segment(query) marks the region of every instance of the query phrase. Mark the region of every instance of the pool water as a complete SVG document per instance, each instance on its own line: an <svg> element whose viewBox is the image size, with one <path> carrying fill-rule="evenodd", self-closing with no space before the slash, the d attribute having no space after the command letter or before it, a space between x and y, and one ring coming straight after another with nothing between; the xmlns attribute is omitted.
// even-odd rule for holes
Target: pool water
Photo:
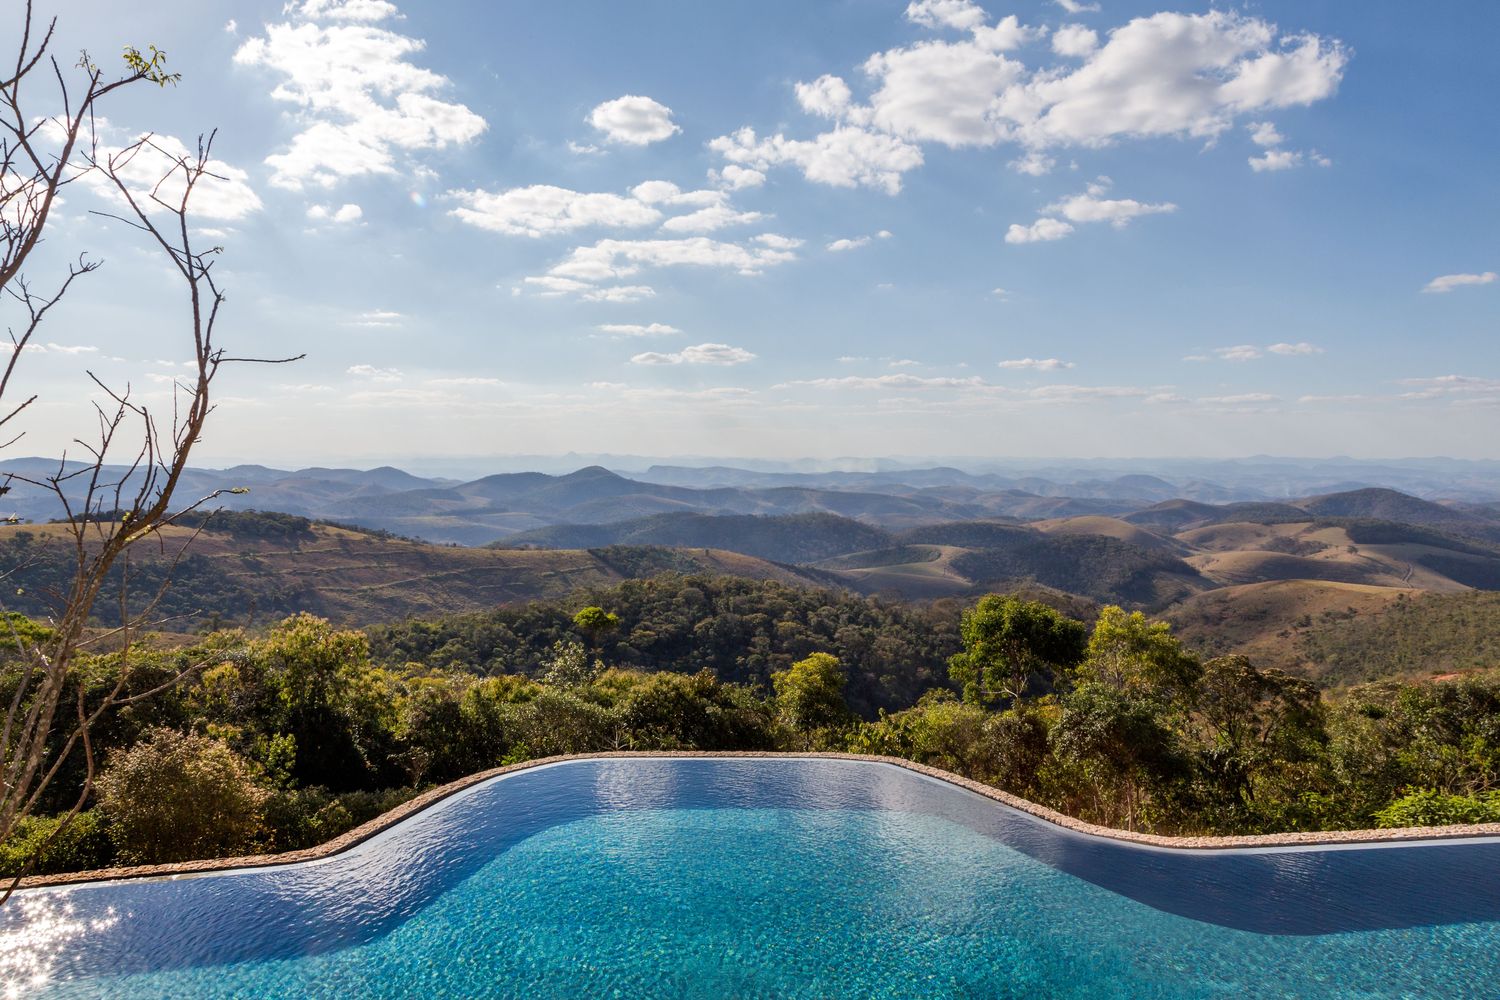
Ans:
<svg viewBox="0 0 1500 1000"><path fill-rule="evenodd" d="M23 945L27 994L63 997L308 997L743 998L927 997L1248 998L1500 997L1500 921L1382 922L1346 902L1297 893L1310 884L1285 872L1306 872L1309 852L1244 852L1266 883L1258 893L1222 851L1188 872L1228 882L1244 912L1311 905L1317 921L1360 928L1311 933L1307 915L1288 917L1290 933L1263 933L1234 926L1267 918L1226 913L1221 923L1170 912L1213 891L1150 895L1185 876L1134 884L1138 900L1038 860L1038 842L1060 836L1076 854L1091 842L944 783L886 765L826 760L634 760L577 762L524 772L473 789L339 857L308 865L171 881L124 883L24 894L0 916L0 936ZM1322 853L1384 858L1404 880L1412 854L1442 869L1443 846ZM1178 855L1129 848L1147 869L1173 864ZM1386 881L1379 896L1422 895L1422 887Z"/></svg>

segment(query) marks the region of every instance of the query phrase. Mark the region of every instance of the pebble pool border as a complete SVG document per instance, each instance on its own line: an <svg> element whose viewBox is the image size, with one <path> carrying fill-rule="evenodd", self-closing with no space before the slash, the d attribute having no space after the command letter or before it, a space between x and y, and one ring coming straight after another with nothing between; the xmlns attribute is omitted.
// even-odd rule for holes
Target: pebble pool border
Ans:
<svg viewBox="0 0 1500 1000"><path fill-rule="evenodd" d="M860 761L893 765L947 782L1069 830L1092 836L1153 847L1192 850L1205 850L1297 846L1322 846L1500 836L1500 823L1344 831L1312 831L1262 835L1172 837L1115 829L1088 823L954 773L895 757L828 752L789 752L621 751L553 756L487 770L426 791L395 808L335 838L313 848L281 853L107 869L28 877L17 885L18 890L140 878L170 878L246 868L261 868L319 860L347 850L460 791L496 777L544 765L577 760L652 758L811 758Z"/></svg>

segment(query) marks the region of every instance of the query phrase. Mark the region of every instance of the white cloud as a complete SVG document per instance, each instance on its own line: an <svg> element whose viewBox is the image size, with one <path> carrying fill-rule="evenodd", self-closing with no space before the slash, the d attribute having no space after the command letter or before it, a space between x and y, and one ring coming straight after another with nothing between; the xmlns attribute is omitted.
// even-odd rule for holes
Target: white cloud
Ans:
<svg viewBox="0 0 1500 1000"><path fill-rule="evenodd" d="M1027 358L1022 359L1006 360L997 363L1000 369L1015 370L1053 371L1074 368L1075 364L1071 362L1065 362L1055 358L1041 359Z"/></svg>
<svg viewBox="0 0 1500 1000"><path fill-rule="evenodd" d="M740 190L762 186L766 180L766 175L762 171L733 164L728 164L720 170L710 171L710 176L713 181L722 185L729 190Z"/></svg>
<svg viewBox="0 0 1500 1000"><path fill-rule="evenodd" d="M337 223L350 223L360 220L363 214L362 209L358 204L347 203L335 208L319 204L310 205L306 210L306 214L309 219L316 221L331 221Z"/></svg>
<svg viewBox="0 0 1500 1000"><path fill-rule="evenodd" d="M569 293L578 293L593 290L593 286L586 282L578 280L548 275L546 276L529 276L523 279L526 284L542 289L539 294L546 296L557 296Z"/></svg>
<svg viewBox="0 0 1500 1000"><path fill-rule="evenodd" d="M1494 272L1485 272L1477 274L1467 273L1450 274L1437 277L1428 282L1421 291L1428 293L1441 294L1449 293L1461 287L1486 285L1496 281L1498 275Z"/></svg>
<svg viewBox="0 0 1500 1000"><path fill-rule="evenodd" d="M632 364L645 365L696 365L729 366L743 364L755 359L756 355L744 349L723 344L706 343L685 348L678 352L671 353L649 352L635 355L630 360Z"/></svg>
<svg viewBox="0 0 1500 1000"><path fill-rule="evenodd" d="M587 301L615 303L627 303L640 301L655 297L655 291L652 287L643 285L626 285L597 288L582 293L582 298Z"/></svg>
<svg viewBox="0 0 1500 1000"><path fill-rule="evenodd" d="M1095 2L1081 2L1081 0L1054 0L1055 3L1069 13L1074 14L1093 12L1098 12L1101 8L1099 3Z"/></svg>
<svg viewBox="0 0 1500 1000"><path fill-rule="evenodd" d="M644 267L698 266L730 269L746 275L758 274L769 267L795 259L795 254L789 250L766 246L756 248L699 237L664 240L601 240L593 245L575 248L566 259L549 270L550 276L586 282L597 282L628 277L637 273Z"/></svg>
<svg viewBox="0 0 1500 1000"><path fill-rule="evenodd" d="M1090 55L1098 46L1098 34L1084 25L1070 24L1057 29L1052 35L1052 47L1054 52L1067 57L1084 58Z"/></svg>
<svg viewBox="0 0 1500 1000"><path fill-rule="evenodd" d="M1222 360L1233 362L1242 362L1259 359L1262 355L1261 349L1254 345L1244 344L1215 349L1214 353Z"/></svg>
<svg viewBox="0 0 1500 1000"><path fill-rule="evenodd" d="M857 238L844 238L833 241L827 244L826 249L831 252L840 252L865 246L871 242L871 238L867 236L862 236Z"/></svg>
<svg viewBox="0 0 1500 1000"><path fill-rule="evenodd" d="M533 237L568 232L587 227L636 227L654 224L662 218L661 212L636 198L606 193L583 193L548 185L533 185L497 193L480 190L453 190L447 196L460 203L450 214L474 226L491 231Z"/></svg>
<svg viewBox="0 0 1500 1000"><path fill-rule="evenodd" d="M226 23L223 30L227 33L232 35L238 33L238 27L236 19L231 18Z"/></svg>
<svg viewBox="0 0 1500 1000"><path fill-rule="evenodd" d="M448 77L414 65L409 59L424 48L423 42L374 25L397 14L396 6L379 0L307 0L302 5L285 8L301 21L266 25L264 36L246 40L233 56L237 65L265 67L284 78L271 92L273 99L293 105L300 128L285 151L267 157L273 184L297 191L311 184L328 188L349 177L397 174L397 155L469 143L487 128L484 119L460 103L443 101L434 95L449 87Z"/></svg>
<svg viewBox="0 0 1500 1000"><path fill-rule="evenodd" d="M841 77L826 74L809 83L801 82L796 84L794 90L800 106L809 113L823 117L836 119L844 117L851 105L852 95L849 87Z"/></svg>
<svg viewBox="0 0 1500 1000"><path fill-rule="evenodd" d="M938 143L951 147L990 146L1011 135L1011 127L997 115L996 97L1024 79L1026 66L975 40L952 43L932 41L871 55L863 67L866 74L880 85L870 98L871 119L878 128L907 140Z"/></svg>
<svg viewBox="0 0 1500 1000"><path fill-rule="evenodd" d="M304 18L319 18L338 21L374 22L394 17L399 13L397 7L386 0L304 0L299 13ZM289 7L296 7L293 2Z"/></svg>
<svg viewBox="0 0 1500 1000"><path fill-rule="evenodd" d="M804 240L772 233L767 233L754 237L753 241L775 250L792 250L800 247L805 244Z"/></svg>
<svg viewBox="0 0 1500 1000"><path fill-rule="evenodd" d="M1254 172L1280 171L1294 168L1301 165L1304 157L1302 153L1288 150L1271 149L1265 152L1262 156L1249 158L1248 162Z"/></svg>
<svg viewBox="0 0 1500 1000"><path fill-rule="evenodd" d="M1005 242L1012 244L1023 244L1058 240L1070 234L1074 227L1068 223L1054 218L1040 218L1029 227L1016 224L1010 225L1005 236Z"/></svg>
<svg viewBox="0 0 1500 1000"><path fill-rule="evenodd" d="M983 25L987 19L986 12L970 0L913 0L906 9L905 17L914 23L931 28L945 27L967 31Z"/></svg>
<svg viewBox="0 0 1500 1000"><path fill-rule="evenodd" d="M600 155L603 151L600 147L592 144L584 144L570 139L566 144L569 151L577 155Z"/></svg>
<svg viewBox="0 0 1500 1000"><path fill-rule="evenodd" d="M174 136L160 133L131 135L113 127L108 120L101 117L92 122L100 140L95 154L100 162L115 161L115 173L142 207L154 212L159 201L171 206L180 204L185 193L185 164L194 168L199 152ZM261 210L262 202L248 182L248 173L221 160L209 159L205 164L206 173L194 183L189 202L189 212L197 219L236 221ZM76 178L99 196L124 203L118 189L102 172L81 172ZM55 137L60 133L56 121L42 122L42 128Z"/></svg>
<svg viewBox="0 0 1500 1000"><path fill-rule="evenodd" d="M636 337L673 335L682 333L679 329L669 325L658 323L644 324L602 324L597 328L602 331L614 335Z"/></svg>
<svg viewBox="0 0 1500 1000"><path fill-rule="evenodd" d="M829 74L795 85L798 102L807 113L838 122L834 130L804 141L778 134L762 140L748 127L709 143L728 162L762 171L781 164L798 165L810 181L843 186L864 185L899 192L902 174L922 164L921 143L933 142L956 148L1015 143L1024 151L1010 163L1018 171L1039 175L1053 166L1046 151L1062 147L1097 147L1123 140L1162 137L1214 139L1244 116L1325 100L1339 85L1350 54L1339 41L1310 34L1283 34L1265 20L1230 11L1184 14L1164 12L1131 20L1104 37L1084 25L1066 24L1053 34L1053 50L1078 64L1029 66L1009 53L1045 35L1045 30L1021 25L1013 14L991 25L983 9L969 0L916 0L907 6L906 17L929 28L968 32L961 40L930 39L872 54L861 66L874 90L862 104L843 77ZM1098 7L1070 0L1062 6L1073 14ZM1300 156L1324 164L1316 152Z"/></svg>
<svg viewBox="0 0 1500 1000"><path fill-rule="evenodd" d="M1238 114L1259 110L1309 104L1332 95L1340 80L1349 54L1340 43L1309 34L1278 38L1273 24L1223 10L1198 15L1163 13L1135 19L1110 33L1109 39L1076 71L1060 76L1043 74L999 99L1005 116L1015 122L1027 146L1097 145L1118 137L1179 136L1210 138L1224 131Z"/></svg>
<svg viewBox="0 0 1500 1000"><path fill-rule="evenodd" d="M401 371L394 369L385 369L367 364L357 364L350 367L345 371L349 374L379 382L394 382L399 381L404 377Z"/></svg>
<svg viewBox="0 0 1500 1000"><path fill-rule="evenodd" d="M853 238L843 238L832 241L826 245L826 249L831 252L841 252L863 247L869 244L875 239L889 239L892 235L889 231L881 230L873 236L865 235Z"/></svg>
<svg viewBox="0 0 1500 1000"><path fill-rule="evenodd" d="M1267 121L1249 123L1246 127L1250 132L1252 142L1261 147L1274 147L1279 145L1284 141L1284 137L1278 132L1273 122Z"/></svg>
<svg viewBox="0 0 1500 1000"><path fill-rule="evenodd" d="M349 325L364 327L389 327L400 326L405 317L402 313L386 310L371 310L359 314L349 321Z"/></svg>
<svg viewBox="0 0 1500 1000"><path fill-rule="evenodd" d="M1076 223L1108 222L1117 228L1123 228L1133 219L1145 215L1176 212L1177 206L1171 203L1148 204L1131 199L1109 199L1101 197L1109 187L1106 181L1089 185L1085 193L1071 196L1041 209L1046 213L1060 214L1070 221Z"/></svg>
<svg viewBox="0 0 1500 1000"><path fill-rule="evenodd" d="M672 113L669 108L648 97L637 95L627 95L601 104L593 109L588 118L589 123L604 134L609 141L630 145L646 145L665 140L681 130L671 119Z"/></svg>
<svg viewBox="0 0 1500 1000"><path fill-rule="evenodd" d="M1032 176L1042 176L1049 172L1056 164L1055 159L1038 151L1031 151L1023 156L1009 162L1008 166L1016 172Z"/></svg>
<svg viewBox="0 0 1500 1000"><path fill-rule="evenodd" d="M780 134L760 140L749 127L711 141L709 147L730 162L762 172L776 165L792 165L800 168L807 180L839 187L874 187L895 195L900 191L902 174L921 165L924 159L919 148L888 134L856 126L844 125L809 140L791 140Z"/></svg>
<svg viewBox="0 0 1500 1000"><path fill-rule="evenodd" d="M1323 348L1307 342L1300 342L1296 343L1280 343L1269 345L1266 349L1272 353L1285 356L1310 356L1325 353Z"/></svg>
<svg viewBox="0 0 1500 1000"><path fill-rule="evenodd" d="M744 225L759 221L766 217L763 213L751 211L737 211L726 203L720 203L703 208L691 213L671 218L662 224L662 229L671 232L710 232L731 226Z"/></svg>

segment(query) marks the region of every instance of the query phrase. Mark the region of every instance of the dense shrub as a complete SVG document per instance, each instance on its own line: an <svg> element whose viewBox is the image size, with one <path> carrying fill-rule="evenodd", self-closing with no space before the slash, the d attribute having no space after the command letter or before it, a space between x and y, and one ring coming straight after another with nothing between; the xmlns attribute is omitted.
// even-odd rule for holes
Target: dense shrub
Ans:
<svg viewBox="0 0 1500 1000"><path fill-rule="evenodd" d="M266 792L254 783L251 765L221 742L210 738L160 729L136 745L113 755L98 781L99 809L109 821L111 836L122 860L133 863L159 863L230 854L249 849L261 825Z"/></svg>

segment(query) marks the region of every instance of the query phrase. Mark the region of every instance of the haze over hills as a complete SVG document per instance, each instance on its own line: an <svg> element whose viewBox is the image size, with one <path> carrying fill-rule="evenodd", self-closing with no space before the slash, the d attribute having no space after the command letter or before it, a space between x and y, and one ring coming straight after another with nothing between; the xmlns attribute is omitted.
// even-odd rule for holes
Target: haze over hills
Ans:
<svg viewBox="0 0 1500 1000"><path fill-rule="evenodd" d="M272 510L385 530L429 541L479 545L555 525L607 524L672 513L752 515L833 514L892 531L934 523L976 520L1043 520L1091 515L1124 516L1147 528L1180 529L1198 519L1223 519L1229 512L1261 519L1271 516L1369 517L1479 531L1496 516L1485 504L1500 502L1500 463L1430 460L1384 464L1248 459L1241 463L1160 461L1157 472L1132 471L1131 467L1057 464L999 472L943 466L807 471L657 465L628 475L591 465L559 476L535 472L500 473L469 480L417 476L389 466L368 470L313 468L289 471L248 464L221 470L192 469L183 477L179 497L243 488L246 494L220 496L213 503L232 509ZM49 492L12 478L0 512L36 522L62 516L63 509ZM57 471L54 459L19 459L0 463L0 472L35 479ZM1224 504L1265 504L1264 509L1224 508ZM1448 514L1437 514L1431 501L1439 501ZM1313 505L1289 509L1300 498Z"/></svg>
<svg viewBox="0 0 1500 1000"><path fill-rule="evenodd" d="M281 470L242 465L228 470L192 470L183 489L190 495L248 483L248 495L220 497L226 507L253 507L365 529L307 523L285 538L276 537L276 515L210 528L188 561L175 610L219 612L234 620L306 608L354 625L545 598L665 571L739 575L813 587L835 587L896 600L971 599L982 593L1021 588L1072 607L1115 602L1165 616L1203 649L1245 649L1270 665L1354 677L1364 668L1341 661L1342 624L1358 620L1372 636L1385 616L1401 611L1404 634L1423 630L1428 597L1442 597L1468 609L1476 591L1500 591L1500 502L1455 499L1434 486L1428 499L1377 485L1297 496L1261 496L1247 487L1191 480L1196 497L1178 495L1186 484L1143 472L1065 481L938 467L903 470L794 472L756 469L656 467L657 483L592 466L555 476L536 472L502 473L468 481L421 478L394 468ZM27 519L41 520L60 513L38 489L14 482L5 500ZM57 529L22 525L0 539L8 547L61 541ZM52 464L22 460L5 467L32 477ZM1474 602L1478 622L1500 607Z"/></svg>

